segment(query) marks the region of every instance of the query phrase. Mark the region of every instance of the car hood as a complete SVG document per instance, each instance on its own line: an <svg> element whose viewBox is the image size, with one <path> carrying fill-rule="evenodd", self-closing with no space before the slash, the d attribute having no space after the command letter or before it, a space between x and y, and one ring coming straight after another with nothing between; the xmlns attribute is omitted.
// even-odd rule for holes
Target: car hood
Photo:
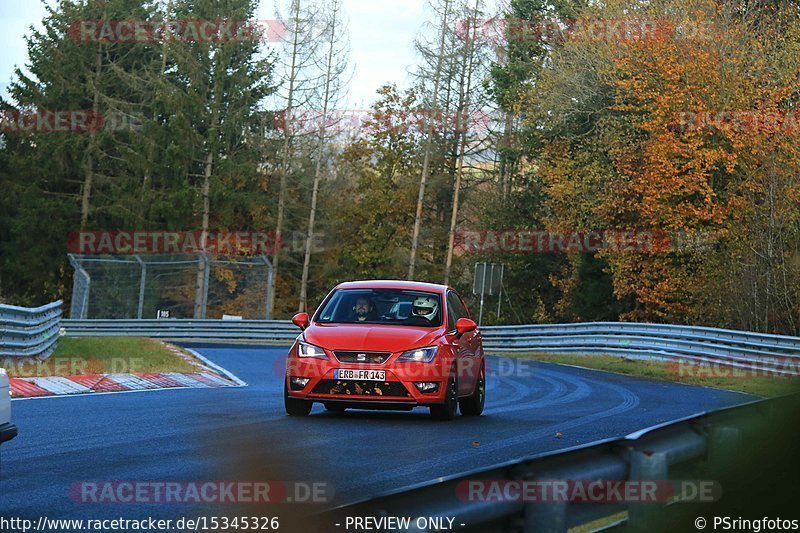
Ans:
<svg viewBox="0 0 800 533"><path fill-rule="evenodd" d="M331 324L312 325L303 334L305 341L320 347L331 350L375 351L398 352L434 344L442 334L442 328L430 328L406 326Z"/></svg>

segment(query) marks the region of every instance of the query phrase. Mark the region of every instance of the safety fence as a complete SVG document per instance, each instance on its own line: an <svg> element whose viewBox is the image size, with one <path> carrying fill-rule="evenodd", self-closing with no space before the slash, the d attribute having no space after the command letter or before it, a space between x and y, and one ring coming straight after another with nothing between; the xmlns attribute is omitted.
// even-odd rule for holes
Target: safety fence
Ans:
<svg viewBox="0 0 800 533"><path fill-rule="evenodd" d="M185 320L181 319L159 320L75 320L69 319L62 322L67 335L72 337L125 336L148 337L175 340L243 342L270 344L291 344L301 331L290 322L257 320Z"/></svg>
<svg viewBox="0 0 800 533"><path fill-rule="evenodd" d="M535 352L601 354L625 357L700 361L796 376L800 363L800 338L702 327L630 323L587 323L583 324L565 324L481 327L485 350L491 353ZM289 322L252 320L63 320L67 333L72 336L139 336L185 340L241 341L272 344L284 344L292 342L300 331Z"/></svg>
<svg viewBox="0 0 800 533"><path fill-rule="evenodd" d="M580 323L566 324L487 327L482 328L484 347L498 353L531 352L601 354L635 358L678 359L706 362L781 374L796 375L800 365L800 338L704 327L633 323Z"/></svg>
<svg viewBox="0 0 800 533"><path fill-rule="evenodd" d="M35 308L29 308L7 305L0 305L0 357L32 357L45 358L50 356L56 348L59 335L62 308L62 302L58 301L50 304Z"/></svg>

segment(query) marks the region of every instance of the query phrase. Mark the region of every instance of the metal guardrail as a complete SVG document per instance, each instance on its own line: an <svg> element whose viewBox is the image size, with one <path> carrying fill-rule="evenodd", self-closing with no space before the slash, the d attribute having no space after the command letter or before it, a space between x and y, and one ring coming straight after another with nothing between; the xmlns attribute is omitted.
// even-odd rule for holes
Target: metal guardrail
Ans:
<svg viewBox="0 0 800 533"><path fill-rule="evenodd" d="M551 352L616 355L622 356L723 363L728 366L761 370L780 374L797 375L800 368L800 338L704 327L633 323L583 323L569 324L485 327L482 331L485 346L495 352L503 353L524 352Z"/></svg>
<svg viewBox="0 0 800 533"><path fill-rule="evenodd" d="M710 362L795 376L800 369L800 338L702 327L631 323L586 323L582 324L565 324L481 327L485 349L494 353L533 352L556 352L590 354L604 354L627 357ZM289 322L254 320L229 321L213 320L64 320L63 324L70 336L141 336L182 340L244 341L276 344L294 341L300 331Z"/></svg>
<svg viewBox="0 0 800 533"><path fill-rule="evenodd" d="M62 310L62 300L36 308L27 308L8 305L0 305L0 357L37 357L42 359L50 356L55 349L58 341Z"/></svg>
<svg viewBox="0 0 800 533"><path fill-rule="evenodd" d="M343 505L326 513L333 521L345 516L410 516L412 527L418 517L454 517L454 524L465 524L464 531L487 531L508 530L530 532L566 532L572 528L606 522L600 529L625 522L637 530L652 530L666 503L636 502L587 503L570 501L523 501L523 497L505 501L469 497L471 483L608 480L619 481L658 481L679 480L684 469L700 462L714 473L727 471L736 464L730 460L742 451L742 435L776 426L780 402L797 401L797 397L775 400L766 400L696 415L636 432L625 437L596 442L566 450L550 452L456 475L432 482Z"/></svg>
<svg viewBox="0 0 800 533"><path fill-rule="evenodd" d="M136 336L178 340L243 341L270 344L284 344L293 342L299 334L299 329L290 322L258 320L206 320L184 319L150 320L77 320L69 319L62 322L68 336L76 337L119 336Z"/></svg>

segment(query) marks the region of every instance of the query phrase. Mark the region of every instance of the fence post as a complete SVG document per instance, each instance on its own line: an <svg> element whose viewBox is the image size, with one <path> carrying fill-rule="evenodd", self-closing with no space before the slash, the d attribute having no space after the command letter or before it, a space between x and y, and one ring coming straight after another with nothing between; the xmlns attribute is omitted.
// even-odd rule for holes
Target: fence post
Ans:
<svg viewBox="0 0 800 533"><path fill-rule="evenodd" d="M73 282L73 300L70 311L70 317L74 319L86 319L88 312L88 301L91 284L91 278L78 260L72 253L67 254L68 260L75 272ZM83 290L79 290L82 286Z"/></svg>
<svg viewBox="0 0 800 533"><path fill-rule="evenodd" d="M143 317L143 308L145 292L145 287L147 270L146 265L141 259L139 255L134 256L141 266L141 273L139 295L137 316L140 321Z"/></svg>
<svg viewBox="0 0 800 533"><path fill-rule="evenodd" d="M274 291L270 289L273 287L273 269L272 265L267 256L263 255L262 259L268 268L267 286L266 305L265 320L271 320L271 318L274 302Z"/></svg>
<svg viewBox="0 0 800 533"><path fill-rule="evenodd" d="M204 264L203 291L202 304L201 318L206 320L207 316L207 309L209 288L210 276L210 260L208 257L207 253L203 252L201 255L201 259Z"/></svg>

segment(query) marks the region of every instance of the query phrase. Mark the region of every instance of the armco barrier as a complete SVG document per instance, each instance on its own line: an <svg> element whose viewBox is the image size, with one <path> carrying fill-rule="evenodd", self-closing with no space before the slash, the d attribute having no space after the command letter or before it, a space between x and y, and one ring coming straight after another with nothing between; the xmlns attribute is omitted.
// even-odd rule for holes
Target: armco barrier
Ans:
<svg viewBox="0 0 800 533"><path fill-rule="evenodd" d="M498 501L505 493L496 491L493 498L470 497L469 487L481 483L613 480L618 481L664 481L682 479L682 467L699 464L716 480L720 473L738 465L730 459L752 451L743 449L742 436L763 433L784 423L798 400L797 396L756 402L711 412L699 413L681 420L642 430L624 437L591 443L577 447L514 460L370 498L345 504L329 512L329 523L350 516L409 516L413 525L418 517L449 517L465 531L511 531L565 533L573 528L600 523L594 530L600 530L624 523L635 530L653 531L666 504L631 501L613 501L589 504L578 501L545 501L520 498ZM525 494L525 490L517 490L513 494ZM723 495L726 487L719 487Z"/></svg>
<svg viewBox="0 0 800 533"><path fill-rule="evenodd" d="M632 323L584 323L580 324L565 324L487 327L481 328L486 348L498 353L529 352L551 352L597 354L666 359L683 359L706 362L723 363L730 366L795 375L800 367L800 338L703 327Z"/></svg>
<svg viewBox="0 0 800 533"><path fill-rule="evenodd" d="M290 344L299 336L300 330L290 322L257 320L205 320L183 319L157 320L70 320L62 321L67 335L73 337L122 336L136 336L176 340L241 341L270 344Z"/></svg>
<svg viewBox="0 0 800 533"><path fill-rule="evenodd" d="M719 363L731 366L795 375L800 367L800 338L702 327L630 323L586 323L568 324L482 327L481 330L486 350L492 353L537 352L559 352L589 354L604 354L636 358L681 359ZM63 320L69 336L140 336L181 340L243 341L276 344L291 343L300 332L292 323L282 321L160 320Z"/></svg>
<svg viewBox="0 0 800 533"><path fill-rule="evenodd" d="M38 308L27 308L8 305L0 305L0 357L32 357L45 358L50 356L56 348L60 327L62 302L58 301Z"/></svg>

